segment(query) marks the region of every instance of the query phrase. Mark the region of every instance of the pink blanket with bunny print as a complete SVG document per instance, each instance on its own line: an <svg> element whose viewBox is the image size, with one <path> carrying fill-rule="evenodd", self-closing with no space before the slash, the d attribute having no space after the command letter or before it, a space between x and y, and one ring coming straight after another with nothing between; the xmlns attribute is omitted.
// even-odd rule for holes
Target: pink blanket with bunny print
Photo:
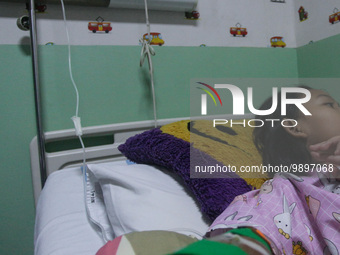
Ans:
<svg viewBox="0 0 340 255"><path fill-rule="evenodd" d="M313 176L303 177L299 177L292 174L280 174L264 183L260 190L254 190L243 195L237 196L227 209L214 221L209 230L229 227L248 226L252 226L258 229L267 236L271 243L274 254L312 254L318 255L325 254L340 255L340 183L321 174Z"/></svg>

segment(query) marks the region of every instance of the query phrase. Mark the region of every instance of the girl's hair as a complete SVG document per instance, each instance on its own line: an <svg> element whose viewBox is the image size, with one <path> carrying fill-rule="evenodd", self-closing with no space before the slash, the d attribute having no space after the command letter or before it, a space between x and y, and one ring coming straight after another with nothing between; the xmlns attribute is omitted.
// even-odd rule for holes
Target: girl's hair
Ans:
<svg viewBox="0 0 340 255"><path fill-rule="evenodd" d="M278 102L277 109L271 115L263 116L256 116L256 119L260 119L264 122L264 126L254 128L253 135L255 145L262 156L263 163L264 165L279 166L281 165L290 167L291 164L302 164L311 163L311 157L309 152L307 149L306 144L304 139L294 137L290 134L282 127L281 122L284 118L297 120L302 112L294 105L288 104L286 110L286 116L281 116L281 91L278 95ZM272 99L270 96L262 105L260 109L264 110L269 109L272 105ZM301 93L288 93L287 95L290 99L297 98L301 98ZM265 121L265 119L278 119L281 121L274 121L272 125L272 121ZM313 88L305 86L300 86L298 87L310 90Z"/></svg>

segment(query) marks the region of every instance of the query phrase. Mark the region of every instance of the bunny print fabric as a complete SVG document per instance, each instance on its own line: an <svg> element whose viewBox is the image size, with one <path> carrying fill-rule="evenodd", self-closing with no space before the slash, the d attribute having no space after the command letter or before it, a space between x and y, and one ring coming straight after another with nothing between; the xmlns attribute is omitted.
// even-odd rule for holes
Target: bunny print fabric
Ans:
<svg viewBox="0 0 340 255"><path fill-rule="evenodd" d="M340 255L340 183L321 174L306 177L301 177L290 174L278 174L272 179L265 182L262 186L260 190L255 190L236 197L226 210L220 215L216 219L207 232L222 228L253 227L258 229L267 236L270 241L274 254L325 254Z"/></svg>

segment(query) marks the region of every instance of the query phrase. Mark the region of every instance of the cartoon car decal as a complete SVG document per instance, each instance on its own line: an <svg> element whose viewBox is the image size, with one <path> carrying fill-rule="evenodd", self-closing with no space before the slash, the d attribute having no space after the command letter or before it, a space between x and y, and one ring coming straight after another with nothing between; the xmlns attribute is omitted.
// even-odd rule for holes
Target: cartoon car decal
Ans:
<svg viewBox="0 0 340 255"><path fill-rule="evenodd" d="M340 13L338 9L336 8L335 9L334 7L333 14L329 15L329 21L332 25L333 24L337 22L339 22L340 18Z"/></svg>
<svg viewBox="0 0 340 255"><path fill-rule="evenodd" d="M162 36L161 33L153 32L151 34L150 32L151 42L150 40L150 45L157 45L161 46L165 43L163 39L162 40ZM148 33L147 33L143 35L143 40L149 41L147 40L149 40L148 35Z"/></svg>
<svg viewBox="0 0 340 255"><path fill-rule="evenodd" d="M248 33L247 28L242 27L240 23L238 23L234 26L236 27L230 27L230 34L234 36L234 37L238 36L242 36L245 37Z"/></svg>
<svg viewBox="0 0 340 255"><path fill-rule="evenodd" d="M88 30L93 31L91 32L96 33L97 31L102 32L108 33L112 30L111 23L109 22L104 22L104 19L100 17L98 17L96 22L89 22L88 25Z"/></svg>
<svg viewBox="0 0 340 255"><path fill-rule="evenodd" d="M271 44L271 47L277 48L275 47L280 47L284 48L286 46L286 42L285 44L283 37L279 36L274 36L276 37L272 37L270 40Z"/></svg>

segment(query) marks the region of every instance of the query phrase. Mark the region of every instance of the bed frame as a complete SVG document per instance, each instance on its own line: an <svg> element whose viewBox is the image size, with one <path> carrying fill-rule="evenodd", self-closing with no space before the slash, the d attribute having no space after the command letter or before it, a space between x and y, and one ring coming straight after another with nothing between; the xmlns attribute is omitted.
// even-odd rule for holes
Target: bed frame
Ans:
<svg viewBox="0 0 340 255"><path fill-rule="evenodd" d="M118 146L122 144L130 137L134 135L145 131L154 128L155 124L154 120L149 120L145 121L132 122L86 127L83 128L83 138L90 137L97 137L105 135L112 136L113 143L88 147L86 149L86 161L93 163L105 162L126 159L118 149ZM46 177L55 171L63 169L82 165L83 157L83 151L81 147L76 149L70 149L53 152L45 152L46 162ZM41 178L39 160L39 151L37 137L34 137L30 144L30 149L31 167L35 203L36 205L43 185ZM68 129L66 130L54 131L44 133L45 141L46 144L58 141L58 142L67 143L71 140L77 139L74 129ZM236 117L231 115L215 116L209 116L209 118L234 119L253 118L252 114L247 114L243 116L241 115ZM190 118L173 118L169 119L165 119L157 120L157 125L160 126L177 121L184 120ZM190 120L201 119L203 117L191 117Z"/></svg>
<svg viewBox="0 0 340 255"><path fill-rule="evenodd" d="M143 121L122 123L87 127L83 127L83 137L93 137L106 135L108 136L112 136L113 143L109 144L94 146L86 148L86 161L92 163L105 162L125 159L125 158L118 149L119 145L124 143L128 138L134 135L155 127L153 119L147 121ZM82 165L83 157L83 152L82 148L52 152L45 152L46 160L46 177L55 171L63 169ZM30 149L31 167L35 204L37 203L43 184L42 184L40 171L38 142L37 136L35 136L30 143ZM77 137L74 129L69 129L65 130L55 131L44 133L46 144L57 141L66 143L78 138ZM189 118L175 118L173 119L167 119L157 120L157 125L160 126L173 122Z"/></svg>

